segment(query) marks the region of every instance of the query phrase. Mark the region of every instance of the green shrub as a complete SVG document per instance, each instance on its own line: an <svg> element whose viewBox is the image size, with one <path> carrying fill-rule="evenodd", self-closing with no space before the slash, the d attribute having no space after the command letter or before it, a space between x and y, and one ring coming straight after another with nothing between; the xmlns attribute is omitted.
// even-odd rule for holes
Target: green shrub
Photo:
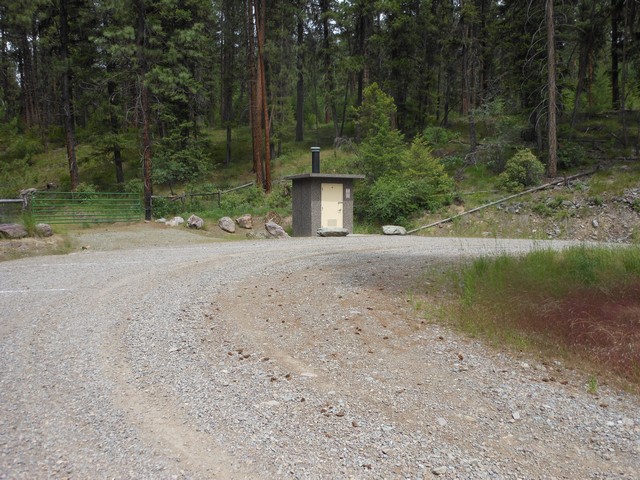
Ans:
<svg viewBox="0 0 640 480"><path fill-rule="evenodd" d="M7 159L23 159L30 161L33 156L44 151L42 141L38 138L32 135L25 134L16 137L10 144L2 156Z"/></svg>
<svg viewBox="0 0 640 480"><path fill-rule="evenodd" d="M568 143L562 146L558 149L557 156L557 165L559 169L567 169L586 164L587 158L587 154L584 148L580 145Z"/></svg>
<svg viewBox="0 0 640 480"><path fill-rule="evenodd" d="M29 236L31 237L35 236L35 231L36 223L35 218L32 213L28 212L23 212L22 217L22 224L26 230Z"/></svg>
<svg viewBox="0 0 640 480"><path fill-rule="evenodd" d="M124 191L127 193L136 193L142 195L144 191L144 182L140 179L132 179L125 184Z"/></svg>
<svg viewBox="0 0 640 480"><path fill-rule="evenodd" d="M362 173L366 175L367 180L375 182L378 179L392 172L397 171L400 167L403 157L406 153L407 148L403 136L398 130L387 128L381 128L379 131L362 142L358 151L358 165Z"/></svg>
<svg viewBox="0 0 640 480"><path fill-rule="evenodd" d="M160 197L154 197L152 200L152 213L154 218L167 218L175 213L174 209L175 205L166 198Z"/></svg>
<svg viewBox="0 0 640 480"><path fill-rule="evenodd" d="M414 213L419 209L414 192L415 188L413 182L408 182L404 179L394 176L388 176L379 179L369 188L366 211L366 215L368 219L374 219L382 223L404 223L408 217Z"/></svg>
<svg viewBox="0 0 640 480"><path fill-rule="evenodd" d="M433 146L442 145L446 144L454 140L456 140L461 136L458 132L442 127L433 126L425 128L422 137L425 142Z"/></svg>
<svg viewBox="0 0 640 480"><path fill-rule="evenodd" d="M365 138L376 135L380 130L391 130L391 117L396 113L396 108L393 98L387 94L375 82L364 89L362 105L356 110L357 118L357 123L360 128L361 135Z"/></svg>
<svg viewBox="0 0 640 480"><path fill-rule="evenodd" d="M539 184L541 180L545 170L544 166L529 149L522 149L507 161L505 171L499 176L498 185L503 188L510 191L516 191Z"/></svg>
<svg viewBox="0 0 640 480"><path fill-rule="evenodd" d="M241 211L252 210L256 207L260 207L264 205L265 201L265 195L261 188L253 186L231 192L222 194L220 204L220 209L226 212L230 215Z"/></svg>
<svg viewBox="0 0 640 480"><path fill-rule="evenodd" d="M83 200L87 200L95 197L97 190L95 186L91 184L87 184L82 182L77 185L74 195L75 198Z"/></svg>
<svg viewBox="0 0 640 480"><path fill-rule="evenodd" d="M270 194L266 198L266 203L270 210L275 210L282 209L291 208L291 189L290 185L280 184L278 185L274 185Z"/></svg>
<svg viewBox="0 0 640 480"><path fill-rule="evenodd" d="M374 181L358 200L364 202L363 212L366 219L375 222L404 224L412 215L426 210L433 211L453 198L454 185L453 181L447 174L442 164L434 158L425 140L421 137L417 137L409 148L404 147L398 150L398 157L392 166L388 166L388 173Z"/></svg>
<svg viewBox="0 0 640 480"><path fill-rule="evenodd" d="M167 185L173 191L174 186L179 183L189 182L198 178L206 171L206 162L205 153L208 147L206 141L200 139L184 138L177 132L173 132L168 136L163 138L158 146L157 151L154 157L154 165L153 178L156 183Z"/></svg>

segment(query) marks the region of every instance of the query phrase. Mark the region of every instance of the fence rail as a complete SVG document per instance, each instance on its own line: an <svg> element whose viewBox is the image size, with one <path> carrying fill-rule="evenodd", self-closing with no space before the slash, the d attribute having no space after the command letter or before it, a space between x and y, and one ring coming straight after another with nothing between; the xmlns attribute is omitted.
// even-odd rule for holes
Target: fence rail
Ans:
<svg viewBox="0 0 640 480"><path fill-rule="evenodd" d="M22 199L0 199L0 223L8 223L17 221L20 219L23 212L23 207L24 203Z"/></svg>
<svg viewBox="0 0 640 480"><path fill-rule="evenodd" d="M31 198L31 213L37 223L62 224L87 223L107 223L139 221L143 215L142 203L139 195L123 193L63 192L38 192Z"/></svg>
<svg viewBox="0 0 640 480"><path fill-rule="evenodd" d="M242 185L224 190L218 190L214 192L198 193L183 193L179 195L154 195L151 200L157 199L164 199L173 202L180 202L183 208L187 208L187 200L192 203L197 197L208 198L210 202L216 201L219 208L220 207L222 198L223 195L229 193L254 186L254 182L250 182Z"/></svg>

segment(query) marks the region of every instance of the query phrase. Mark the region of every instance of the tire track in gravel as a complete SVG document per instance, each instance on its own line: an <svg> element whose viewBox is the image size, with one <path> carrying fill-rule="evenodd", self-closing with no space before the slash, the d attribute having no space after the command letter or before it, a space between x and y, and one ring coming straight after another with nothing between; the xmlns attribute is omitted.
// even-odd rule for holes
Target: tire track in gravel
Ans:
<svg viewBox="0 0 640 480"><path fill-rule="evenodd" d="M180 465L180 470L185 470L201 478L249 478L247 473L232 467L232 461L220 446L213 442L210 436L198 430L189 419L187 413L179 406L169 390L145 389L135 383L134 369L128 359L129 355L122 341L129 326L131 312L120 312L121 316L126 318L116 323L116 328L110 333L111 341L103 344L102 359L106 374L115 385L113 399L116 405L126 413L126 421L136 427L145 443L162 452ZM126 305L132 305L139 301L134 298L126 299L133 291L138 299L163 286L156 280L148 282L149 272L129 276L102 292L102 302L117 297ZM171 269L171 277L177 280L184 274L191 275L197 273L199 269L212 267L211 262L207 262L206 267L201 266L199 261L191 261ZM215 264L228 263L232 259L228 257L223 261L218 259ZM155 274L154 278L161 278L167 275Z"/></svg>

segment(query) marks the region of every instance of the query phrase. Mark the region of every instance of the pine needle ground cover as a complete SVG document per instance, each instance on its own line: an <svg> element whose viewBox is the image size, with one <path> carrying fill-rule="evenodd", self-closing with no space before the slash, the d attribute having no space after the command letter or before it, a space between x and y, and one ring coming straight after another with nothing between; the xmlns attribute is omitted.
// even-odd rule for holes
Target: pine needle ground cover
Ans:
<svg viewBox="0 0 640 480"><path fill-rule="evenodd" d="M461 328L469 334L486 337L500 344L507 344L519 348L540 351L544 354L561 354L575 360L577 364L607 375L612 374L635 390L640 391L640 247L610 248L578 246L562 251L540 250L518 257L505 255L495 258L480 258L454 274L459 301L455 306L455 318Z"/></svg>

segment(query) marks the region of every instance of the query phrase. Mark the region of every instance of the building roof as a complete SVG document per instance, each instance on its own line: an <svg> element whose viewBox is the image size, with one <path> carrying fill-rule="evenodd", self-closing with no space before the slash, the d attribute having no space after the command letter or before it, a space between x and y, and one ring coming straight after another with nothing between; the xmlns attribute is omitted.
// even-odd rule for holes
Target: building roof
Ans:
<svg viewBox="0 0 640 480"><path fill-rule="evenodd" d="M303 173L284 177L285 180L312 179L310 178L327 179L364 179L366 175L342 174L336 174L314 173Z"/></svg>

